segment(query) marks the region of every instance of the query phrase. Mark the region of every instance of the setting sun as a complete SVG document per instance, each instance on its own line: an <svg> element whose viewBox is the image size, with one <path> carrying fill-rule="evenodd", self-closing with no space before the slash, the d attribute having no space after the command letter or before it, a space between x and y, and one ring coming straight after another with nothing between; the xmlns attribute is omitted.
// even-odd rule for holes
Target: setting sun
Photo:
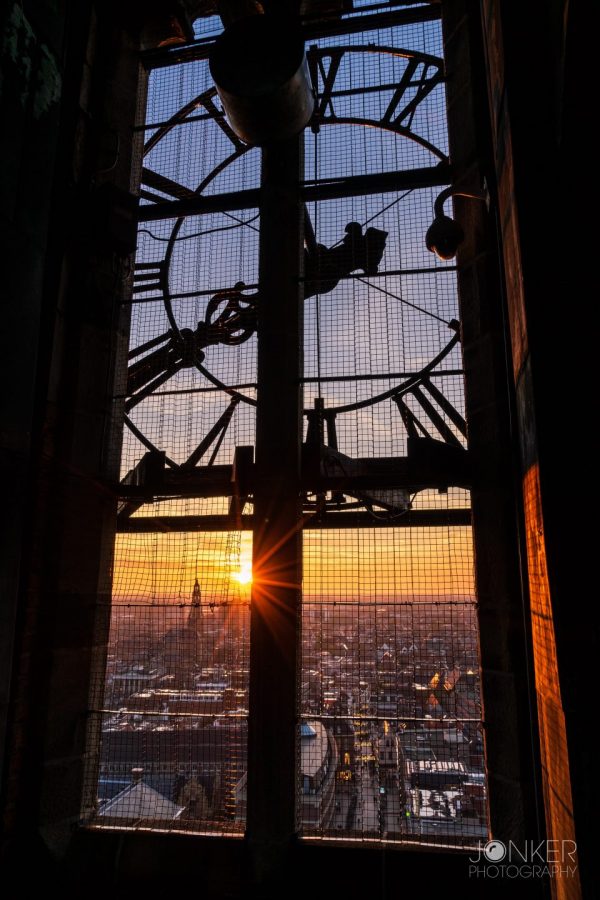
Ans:
<svg viewBox="0 0 600 900"><path fill-rule="evenodd" d="M231 578L241 584L246 585L252 583L252 567L251 562L245 562L241 564L239 571L233 572L231 574Z"/></svg>

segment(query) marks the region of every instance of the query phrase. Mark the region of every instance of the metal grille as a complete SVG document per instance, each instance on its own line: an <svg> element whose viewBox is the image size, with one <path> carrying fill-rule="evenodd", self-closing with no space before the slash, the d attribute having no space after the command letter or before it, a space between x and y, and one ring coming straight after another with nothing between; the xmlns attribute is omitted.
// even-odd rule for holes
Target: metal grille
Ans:
<svg viewBox="0 0 600 900"><path fill-rule="evenodd" d="M463 475L466 433L455 270L426 252L424 240L448 156L439 22L429 22L310 40L307 51L318 111L305 136L306 243L303 378L306 457L318 458L320 476L337 486L305 494L304 575L301 621L299 818L303 836L468 845L486 836L486 806L468 481ZM259 209L247 208L142 222L124 322L129 326L129 364L114 398L124 417L119 535L115 549L112 610L100 609L99 633L108 635L108 658L100 662L93 692L86 820L99 826L164 828L236 834L244 831L246 808L250 573L252 491L231 487L239 450L254 445L257 390L255 308L259 294ZM232 136L210 80L203 41L214 33L215 21L205 20L191 62L155 68L149 75L140 174L142 206L258 188L261 155ZM398 172L419 176L417 188L361 187L360 177L396 177ZM326 188L346 179L348 187L332 200ZM191 472L204 476L190 491L183 477ZM214 322L225 322L216 339Z"/></svg>
<svg viewBox="0 0 600 900"><path fill-rule="evenodd" d="M249 588L245 578L251 559L251 534L243 533L120 535L117 544L104 689L100 678L94 686L98 704L90 711L100 748L91 777L88 819L101 826L179 829L238 834L244 827L239 798L245 776L248 702Z"/></svg>
<svg viewBox="0 0 600 900"><path fill-rule="evenodd" d="M442 494L437 490L331 493L319 501L328 505L330 518L358 503L370 514L362 529L304 531L299 812L306 838L432 843L453 846L473 845L488 834L481 716L478 649L468 491L454 488ZM458 306L454 267L433 260L423 240L439 188L431 187L309 203L309 212L318 244L340 246L350 222L385 233L385 248L376 272L351 272L332 288L325 263L312 277L305 306L305 408L315 407L325 420L326 464L352 477L357 459L406 458L410 439L427 437L459 449L466 447L461 353L455 334ZM324 179L430 166L447 153L446 112L441 82L417 107L407 136L381 128L375 132L345 122L386 121L394 86L400 84L412 60L373 49L393 47L441 57L441 36L438 22L319 41L317 48L337 48L339 67L319 133L305 135L307 178L318 184ZM438 516L436 527L417 527L413 517L426 512ZM319 78L320 92L327 93L327 68ZM451 515L460 509L467 513L463 526ZM441 360L425 378L423 372L437 356Z"/></svg>

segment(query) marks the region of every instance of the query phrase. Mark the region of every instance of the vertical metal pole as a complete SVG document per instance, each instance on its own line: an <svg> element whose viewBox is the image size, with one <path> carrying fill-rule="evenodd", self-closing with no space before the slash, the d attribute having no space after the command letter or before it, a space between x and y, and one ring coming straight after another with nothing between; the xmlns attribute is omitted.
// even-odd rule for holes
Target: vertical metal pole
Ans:
<svg viewBox="0 0 600 900"><path fill-rule="evenodd" d="M296 801L298 775L297 680L302 550L300 481L302 410L299 378L302 366L302 289L300 279L303 255L303 209L300 192L303 136L263 148L260 247L260 297L258 315L258 393L254 509L253 578L251 620L249 747L248 776L247 832L257 883L266 888L276 885L297 828Z"/></svg>

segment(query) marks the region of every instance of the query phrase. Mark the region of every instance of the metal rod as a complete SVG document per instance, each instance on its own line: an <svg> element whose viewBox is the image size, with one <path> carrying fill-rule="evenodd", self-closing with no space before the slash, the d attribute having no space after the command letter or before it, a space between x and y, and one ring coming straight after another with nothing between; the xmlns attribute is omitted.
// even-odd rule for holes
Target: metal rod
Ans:
<svg viewBox="0 0 600 900"><path fill-rule="evenodd" d="M442 510L411 510L404 515L394 519L376 518L365 512L328 512L319 520L310 516L304 524L303 530L308 531L328 529L383 528L389 527L398 528L464 527L471 525L471 510L466 508ZM223 515L175 516L138 516L128 519L118 519L117 531L123 533L146 533L221 532L238 530L251 531L256 523L253 515L242 515L238 520L235 516Z"/></svg>
<svg viewBox="0 0 600 900"><path fill-rule="evenodd" d="M371 285L377 291L392 299L396 300L423 314L428 316L441 323L450 327L450 320L447 320L421 306L417 305L401 296L395 294L377 285ZM358 279L361 283L368 285L368 282L363 277L359 276Z"/></svg>
<svg viewBox="0 0 600 900"><path fill-rule="evenodd" d="M369 86L349 89L333 90L326 94L317 93L317 99L321 99L326 97L328 101L336 98L344 97L359 96L387 91L398 90L398 83L389 83L387 84L376 84ZM422 82L420 79L416 81L408 81L405 86L405 89L421 86Z"/></svg>
<svg viewBox="0 0 600 900"><path fill-rule="evenodd" d="M387 380L394 380L404 378L413 378L419 375L417 371L411 372L399 372L372 374L337 376L303 377L299 379L299 384L305 384L322 382L327 383ZM215 386L209 387L177 389L165 391L155 391L153 396L164 396L185 395L199 393L219 392L221 389ZM429 374L428 378L458 376L464 375L464 369L449 369L436 371ZM229 385L232 390L257 389L256 381ZM126 399L129 394L116 394L113 399Z"/></svg>
<svg viewBox="0 0 600 900"><path fill-rule="evenodd" d="M394 721L435 722L443 722L449 725L454 722L482 723L482 718L466 718L455 716L448 717L432 716L421 717L417 716L407 716L399 714L393 714L384 716L372 715L358 715L354 716L350 715L343 716L317 713L312 713L309 715L302 716L302 720L311 720L309 719L358 722ZM353 601L349 601L350 606Z"/></svg>
<svg viewBox="0 0 600 900"><path fill-rule="evenodd" d="M172 120L136 125L133 129L134 132L146 131L167 126L175 127L197 121L201 121L215 118L215 116L208 113L206 113L184 118L174 126Z"/></svg>
<svg viewBox="0 0 600 900"><path fill-rule="evenodd" d="M136 710L127 708L125 715L137 715L149 718L207 718L214 719L218 718L235 719L248 719L247 713L241 713L229 712L225 713L209 712L180 712L174 713L161 711ZM88 714L105 715L111 715L122 714L122 709L97 708L88 710Z"/></svg>
<svg viewBox="0 0 600 900"><path fill-rule="evenodd" d="M150 49L141 53L140 58L143 65L147 70L168 67L184 63L207 59L218 35L198 39L183 46Z"/></svg>
<svg viewBox="0 0 600 900"><path fill-rule="evenodd" d="M258 207L260 203L260 190L256 188L235 192L229 192L212 195L199 195L189 199L163 202L145 206L140 206L138 210L138 221L143 222L174 218L178 218L182 216L197 215Z"/></svg>
<svg viewBox="0 0 600 900"><path fill-rule="evenodd" d="M458 268L454 265L439 266L405 269L386 270L368 274L360 273L353 273L339 276L339 280L360 279L358 280L366 279L396 276L428 274L438 274L448 272L455 272ZM328 281L330 277L314 275L310 277L310 282ZM306 280L302 277L301 281Z"/></svg>
<svg viewBox="0 0 600 900"><path fill-rule="evenodd" d="M134 359L134 358L159 344L163 343L171 337L171 332L168 331L130 350L128 354L128 359Z"/></svg>
<svg viewBox="0 0 600 900"><path fill-rule="evenodd" d="M359 15L349 18L341 19L337 16L328 22L317 16L315 22L305 19L302 28L305 41L326 37L362 32L367 30L414 24L427 21L434 21L441 18L441 8L439 4L433 3L427 6L405 9L392 9L386 12L386 7L373 7L374 10L381 9L381 13L375 11L370 15ZM207 59L217 35L195 40L184 46L148 50L141 54L142 63L148 69L158 68Z"/></svg>
<svg viewBox="0 0 600 900"><path fill-rule="evenodd" d="M478 607L478 605L475 599L439 599L415 600L411 597L407 598L395 598L392 600L372 599L358 600L345 600L333 599L324 601L321 597L303 600L303 605L316 605L320 606L324 603L335 606L340 605L349 605L361 607L367 606L372 608L374 606L406 606L412 609L416 606L422 607L422 608L431 606L440 607L455 607L466 606L476 611ZM147 609L147 603L142 606Z"/></svg>
<svg viewBox="0 0 600 900"><path fill-rule="evenodd" d="M377 374L354 375L338 376L305 377L300 379L301 383L336 382L373 381L378 380L393 380L403 378L412 378L417 376L421 373L415 370L411 372L397 372ZM429 374L429 378L434 377L455 376L464 374L464 370L460 369L449 369L436 371Z"/></svg>
<svg viewBox="0 0 600 900"><path fill-rule="evenodd" d="M308 181L304 183L303 192L303 197L306 202L335 199L354 196L436 186L450 183L452 179L451 174L451 167L446 163L441 163L435 166L396 172L387 172L368 175L351 176L327 181L322 179L316 182Z"/></svg>
<svg viewBox="0 0 600 900"><path fill-rule="evenodd" d="M368 457L346 458L346 465L351 468L346 473L340 469L332 473L319 472L309 463L302 467L299 488L308 492L328 490L344 490L350 478L352 490L404 488L414 491L451 485L460 486L469 484L470 480L467 451L460 450L457 460L456 453L438 463L433 472L430 461L407 457ZM232 495L233 465L222 464L185 469L178 467L173 471L164 471L158 481L150 481L142 485L123 482L118 486L118 494L121 499L142 499L149 503L153 497L228 497ZM248 494L256 494L258 472L255 464L248 469ZM336 414L335 407L327 410L330 415Z"/></svg>
<svg viewBox="0 0 600 900"><path fill-rule="evenodd" d="M371 15L360 15L350 18L341 19L337 18L328 22L318 21L311 23L305 23L303 29L306 41L320 37L328 37L367 31L371 29L379 29L441 19L441 7L438 3L422 7L375 12Z"/></svg>
<svg viewBox="0 0 600 900"><path fill-rule="evenodd" d="M177 389L155 392L153 396L167 396L184 395L200 393L219 392L221 389L215 386L209 386L211 387L193 388ZM234 384L229 386L231 390L249 389L251 388L256 389L256 382L247 382L249 383ZM128 398L129 394L118 394L113 397L115 400Z"/></svg>
<svg viewBox="0 0 600 900"><path fill-rule="evenodd" d="M354 273L340 276L338 280L362 280L398 276L408 276L426 274L443 274L457 271L457 267L453 265L407 269L384 270L372 274ZM222 290L228 289L229 285L225 287L171 294L170 300L191 299L203 296L211 296ZM161 296L146 298L139 298L123 301L122 305L153 302L160 302ZM310 281L316 283L327 280L325 276L321 278L317 275L311 276ZM258 289L258 283L246 284L244 290ZM139 290L154 290L157 288L144 288L141 284ZM301 284L306 280L303 276L298 279Z"/></svg>
<svg viewBox="0 0 600 900"><path fill-rule="evenodd" d="M204 296L212 296L221 291L230 289L230 284L226 287L214 288L175 294L168 294L171 301L183 299L189 299ZM156 302L162 302L162 295L158 295L153 297L138 298L134 298L122 302L121 305L125 306L134 304ZM244 290L258 289L258 284L253 284L245 285ZM141 286L140 290L158 290L158 288L149 286L145 288Z"/></svg>
<svg viewBox="0 0 600 900"><path fill-rule="evenodd" d="M142 169L141 183L142 185L177 199L193 199L196 193L191 189L181 184L166 176L146 167Z"/></svg>
<svg viewBox="0 0 600 900"><path fill-rule="evenodd" d="M443 185L451 182L451 167L446 163L441 163L436 166L397 172L380 173L313 182L305 182L302 188L302 198L307 202L337 199L348 197ZM242 209L256 208L260 205L261 189L257 188L235 192L230 192L213 195L198 195L189 199L164 202L138 207L138 220L142 222Z"/></svg>

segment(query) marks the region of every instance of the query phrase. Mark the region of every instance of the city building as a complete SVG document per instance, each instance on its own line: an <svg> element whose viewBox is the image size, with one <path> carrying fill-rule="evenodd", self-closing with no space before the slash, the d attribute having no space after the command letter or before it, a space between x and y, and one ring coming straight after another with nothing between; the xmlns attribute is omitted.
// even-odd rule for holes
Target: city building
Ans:
<svg viewBox="0 0 600 900"><path fill-rule="evenodd" d="M333 812L335 780L335 775L339 759L337 744L333 735L320 721L308 720L300 726L301 761L300 768L302 800L301 812L303 821L310 832L313 828L318 831L327 827L330 823Z"/></svg>
<svg viewBox="0 0 600 900"><path fill-rule="evenodd" d="M126 820L126 824L134 825L140 822L155 819L163 819L169 821L176 821L184 811L184 807L172 802L144 783L142 770L133 770L133 782L111 799L106 801L100 809L98 814L104 821L119 820Z"/></svg>

